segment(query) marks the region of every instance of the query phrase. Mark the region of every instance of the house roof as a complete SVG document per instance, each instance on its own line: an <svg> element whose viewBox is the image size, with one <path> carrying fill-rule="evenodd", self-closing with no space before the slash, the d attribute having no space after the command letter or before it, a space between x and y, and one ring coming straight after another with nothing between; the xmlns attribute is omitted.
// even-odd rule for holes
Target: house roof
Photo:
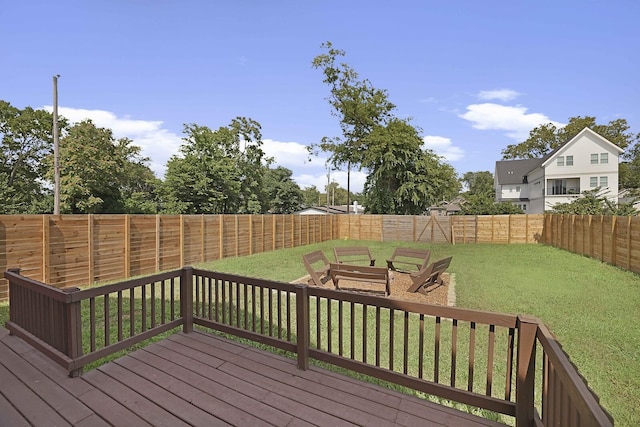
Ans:
<svg viewBox="0 0 640 427"><path fill-rule="evenodd" d="M542 164L543 159L521 159L517 160L512 160L496 161L496 174L499 184L503 185L514 184L523 184L523 177L527 175L531 171L538 167Z"/></svg>

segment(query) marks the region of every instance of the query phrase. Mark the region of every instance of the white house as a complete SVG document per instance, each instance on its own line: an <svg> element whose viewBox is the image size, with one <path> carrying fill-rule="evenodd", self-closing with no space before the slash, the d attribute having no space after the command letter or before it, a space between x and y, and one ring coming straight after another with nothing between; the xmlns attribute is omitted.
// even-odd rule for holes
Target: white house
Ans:
<svg viewBox="0 0 640 427"><path fill-rule="evenodd" d="M494 182L496 193L496 201L513 203L519 206L527 213L542 213L546 210L551 210L555 204L570 202L579 196L581 192L599 187L606 192L605 196L614 202L618 203L618 169L619 157L623 150L589 128L585 128L574 137L541 159L532 159L497 161Z"/></svg>

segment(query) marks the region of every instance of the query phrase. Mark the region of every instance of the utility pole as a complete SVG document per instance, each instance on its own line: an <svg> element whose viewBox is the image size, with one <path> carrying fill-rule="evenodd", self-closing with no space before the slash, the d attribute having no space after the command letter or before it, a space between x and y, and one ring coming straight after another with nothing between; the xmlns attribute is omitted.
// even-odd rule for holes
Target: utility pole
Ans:
<svg viewBox="0 0 640 427"><path fill-rule="evenodd" d="M54 154L54 215L60 215L60 178L59 155L59 145L58 122L58 100L57 81L60 75L53 75L53 132Z"/></svg>

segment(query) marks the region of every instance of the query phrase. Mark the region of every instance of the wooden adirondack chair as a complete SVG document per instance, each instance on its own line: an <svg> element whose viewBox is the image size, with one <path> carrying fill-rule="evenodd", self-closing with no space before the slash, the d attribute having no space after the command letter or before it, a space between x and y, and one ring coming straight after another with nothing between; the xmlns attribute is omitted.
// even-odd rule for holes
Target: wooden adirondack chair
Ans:
<svg viewBox="0 0 640 427"><path fill-rule="evenodd" d="M368 248L364 246L356 246L354 247L334 247L334 252L335 258L337 263L342 264L351 264L356 263L360 264L364 262L366 265L373 266L375 265L375 260L372 256Z"/></svg>
<svg viewBox="0 0 640 427"><path fill-rule="evenodd" d="M310 276L309 285L323 286L330 278L330 262L321 250L316 251L303 255L303 261L306 269Z"/></svg>
<svg viewBox="0 0 640 427"><path fill-rule="evenodd" d="M401 247L397 247L392 255L390 259L386 260L388 268L391 270L407 273L415 271L419 271L427 266L430 258L431 251L426 249ZM407 267L405 268L398 268L397 264ZM410 267L416 266L415 270Z"/></svg>
<svg viewBox="0 0 640 427"><path fill-rule="evenodd" d="M336 289L340 289L339 282L341 279L359 282L364 282L381 284L385 285L385 296L389 296L391 292L390 287L390 273L388 269L383 267L367 266L362 266L332 263L330 266L330 274Z"/></svg>
<svg viewBox="0 0 640 427"><path fill-rule="evenodd" d="M448 257L433 262L426 267L417 272L410 274L412 285L407 290L407 292L418 292L426 294L429 286L436 285L442 285L443 283L441 276L446 270L449 267L452 257Z"/></svg>

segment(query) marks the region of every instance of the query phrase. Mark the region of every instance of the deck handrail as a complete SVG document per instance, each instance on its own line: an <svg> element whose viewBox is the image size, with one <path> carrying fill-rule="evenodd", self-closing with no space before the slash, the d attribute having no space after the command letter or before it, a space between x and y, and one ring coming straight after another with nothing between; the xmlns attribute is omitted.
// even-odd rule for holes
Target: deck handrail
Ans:
<svg viewBox="0 0 640 427"><path fill-rule="evenodd" d="M299 369L306 369L311 358L447 399L515 417L516 425L586 425L613 426L613 420L600 404L547 327L537 318L410 302L388 298L280 282L185 267L177 270L95 288L61 290L20 275L19 269L6 270L4 276L10 283L10 320L5 324L10 333L20 336L66 369L71 376L79 375L87 364L146 339L180 326L188 333L197 325L276 347L297 354ZM504 399L494 388L494 364L504 371ZM475 352L481 339L486 339L487 362L483 363ZM457 376L461 362L468 362L466 389ZM450 383L439 379L441 365L450 364ZM434 364L433 377L424 376L423 358ZM485 392L474 390L478 371L486 383ZM418 372L412 372L407 359L418 356ZM434 351L430 353L424 337L433 333ZM542 377L541 398L536 402L536 379ZM440 357L441 349L451 346L450 361ZM542 351L543 366L536 367L536 348ZM380 336L382 322L389 324L389 337ZM495 349L501 345L505 360L499 364ZM419 333L418 348L413 348L409 337ZM366 357L370 351L375 353L372 361ZM367 331L375 334L367 342ZM134 316L142 324L134 326ZM103 331L95 329L102 321ZM402 344L394 349L395 341Z"/></svg>

